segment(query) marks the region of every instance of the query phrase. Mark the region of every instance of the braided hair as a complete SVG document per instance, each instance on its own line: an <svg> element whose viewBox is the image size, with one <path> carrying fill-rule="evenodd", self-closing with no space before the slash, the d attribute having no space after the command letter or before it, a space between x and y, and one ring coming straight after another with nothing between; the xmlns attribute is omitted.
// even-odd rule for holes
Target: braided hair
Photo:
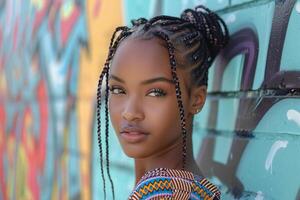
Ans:
<svg viewBox="0 0 300 200"><path fill-rule="evenodd" d="M150 19L140 18L136 20L132 20L132 27L125 26L117 27L113 34L110 42L109 51L104 67L99 79L97 93L97 124L98 142L100 154L100 163L101 175L103 182L104 198L106 198L106 185L103 166L103 153L100 129L101 88L104 76L106 80L105 97L105 138L106 152L105 156L106 162L106 171L112 188L113 200L115 197L114 188L109 169L108 128L108 97L109 93L108 84L109 69L111 61L120 43L127 38L137 38L147 40L157 38L164 41L162 45L167 48L171 67L172 78L175 86L177 101L180 115L182 136L182 168L185 169L186 161L187 148L186 144L187 136L185 116L178 77L176 72L176 68L181 68L189 71L191 75L191 84L199 86L203 85L207 85L208 75L208 70L217 55L224 46L228 43L229 37L228 31L225 23L218 15L202 5L192 9L187 9L183 11L180 17L175 17L163 15L157 16Z"/></svg>

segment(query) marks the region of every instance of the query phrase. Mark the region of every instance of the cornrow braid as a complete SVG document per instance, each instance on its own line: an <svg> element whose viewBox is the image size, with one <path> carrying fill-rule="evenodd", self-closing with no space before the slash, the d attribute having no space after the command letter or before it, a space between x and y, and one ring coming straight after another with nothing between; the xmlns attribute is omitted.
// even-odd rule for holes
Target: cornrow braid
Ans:
<svg viewBox="0 0 300 200"><path fill-rule="evenodd" d="M153 17L153 18L149 20L149 22L152 26L153 25L157 22L159 21L162 22L163 25L170 25L176 23L182 23L182 20L180 18L169 16L164 15L160 15L160 16ZM164 23L166 24L163 24Z"/></svg>
<svg viewBox="0 0 300 200"><path fill-rule="evenodd" d="M216 14L209 9L201 5L195 8L195 10L189 9L187 9L182 13L181 18L185 20L190 21L203 35L205 37L209 47L210 47L210 51L212 59L210 60L213 60L220 50L220 48L223 48L227 43L229 38L228 37L228 30L223 20Z"/></svg>

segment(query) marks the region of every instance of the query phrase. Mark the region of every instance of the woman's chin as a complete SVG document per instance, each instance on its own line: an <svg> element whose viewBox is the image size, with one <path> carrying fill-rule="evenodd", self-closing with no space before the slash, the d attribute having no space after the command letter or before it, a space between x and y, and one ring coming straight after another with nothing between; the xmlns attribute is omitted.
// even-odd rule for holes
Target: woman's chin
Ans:
<svg viewBox="0 0 300 200"><path fill-rule="evenodd" d="M126 155L127 156L134 159L141 159L147 157L140 151L134 151L126 149L123 149L123 150Z"/></svg>
<svg viewBox="0 0 300 200"><path fill-rule="evenodd" d="M138 159L144 158L149 156L149 152L147 155L147 148L149 148L145 143L143 145L142 143L136 144L130 144L125 142L121 140L120 143L123 151L127 156L131 158ZM149 151L149 149L148 150Z"/></svg>
<svg viewBox="0 0 300 200"><path fill-rule="evenodd" d="M123 151L125 154L127 156L134 159L143 159L148 157L151 156L151 152L146 152L144 148L129 147L125 146L127 147L122 147Z"/></svg>

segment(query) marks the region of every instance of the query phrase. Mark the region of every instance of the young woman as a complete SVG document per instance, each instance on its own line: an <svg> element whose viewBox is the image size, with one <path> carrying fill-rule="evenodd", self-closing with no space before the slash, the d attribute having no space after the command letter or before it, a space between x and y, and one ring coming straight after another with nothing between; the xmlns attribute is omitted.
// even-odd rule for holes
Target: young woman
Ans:
<svg viewBox="0 0 300 200"><path fill-rule="evenodd" d="M220 195L219 189L204 178L193 157L192 144L193 116L201 110L205 102L208 74L208 69L219 52L226 44L229 38L226 26L219 16L203 6L199 6L194 9L187 9L182 13L180 18L168 16L158 16L148 20L141 18L132 22L133 27L118 27L112 37L109 49L109 54L99 80L97 99L98 136L100 151L101 171L105 189L102 149L102 143L100 135L100 123L101 89L102 82L105 76L106 90L105 98L106 112L106 147L108 143L108 113L115 131L124 152L135 161L135 170L136 184L129 199L219 199ZM108 149L106 149L107 173L113 189L112 179L109 173L108 156Z"/></svg>

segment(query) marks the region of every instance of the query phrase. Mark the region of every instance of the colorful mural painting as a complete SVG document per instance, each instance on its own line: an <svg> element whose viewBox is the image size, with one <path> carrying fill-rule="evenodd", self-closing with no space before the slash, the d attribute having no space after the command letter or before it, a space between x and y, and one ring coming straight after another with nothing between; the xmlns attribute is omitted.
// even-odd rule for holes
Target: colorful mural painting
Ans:
<svg viewBox="0 0 300 200"><path fill-rule="evenodd" d="M0 139L0 199L90 199L91 165L96 162L91 161L90 156L91 152L90 145L92 134L92 118L97 78L105 55L109 32L117 25L122 23L121 11L119 16L107 14L111 9L120 10L122 5L119 1L105 2L98 0L86 2L69 0L65 1L50 0L42 1L33 1L27 0L21 1L0 1L0 75ZM107 34L107 39L103 38Z"/></svg>
<svg viewBox="0 0 300 200"><path fill-rule="evenodd" d="M201 113L197 115L194 124L193 142L198 163L205 175L221 189L223 199L300 199L300 130L300 63L299 59L300 39L300 0L151 0L147 1L133 0L43 0L6 1L0 0L0 200L15 199L103 199L100 174L96 131L95 107L97 80L106 56L111 33L116 26L129 23L132 18L149 17L159 14L177 15L185 8L203 4L219 13L228 25L231 36L230 42L217 58L209 74L209 91L207 101ZM126 199L134 183L132 161L123 154L111 127L110 146L111 172L115 187L117 199Z"/></svg>

